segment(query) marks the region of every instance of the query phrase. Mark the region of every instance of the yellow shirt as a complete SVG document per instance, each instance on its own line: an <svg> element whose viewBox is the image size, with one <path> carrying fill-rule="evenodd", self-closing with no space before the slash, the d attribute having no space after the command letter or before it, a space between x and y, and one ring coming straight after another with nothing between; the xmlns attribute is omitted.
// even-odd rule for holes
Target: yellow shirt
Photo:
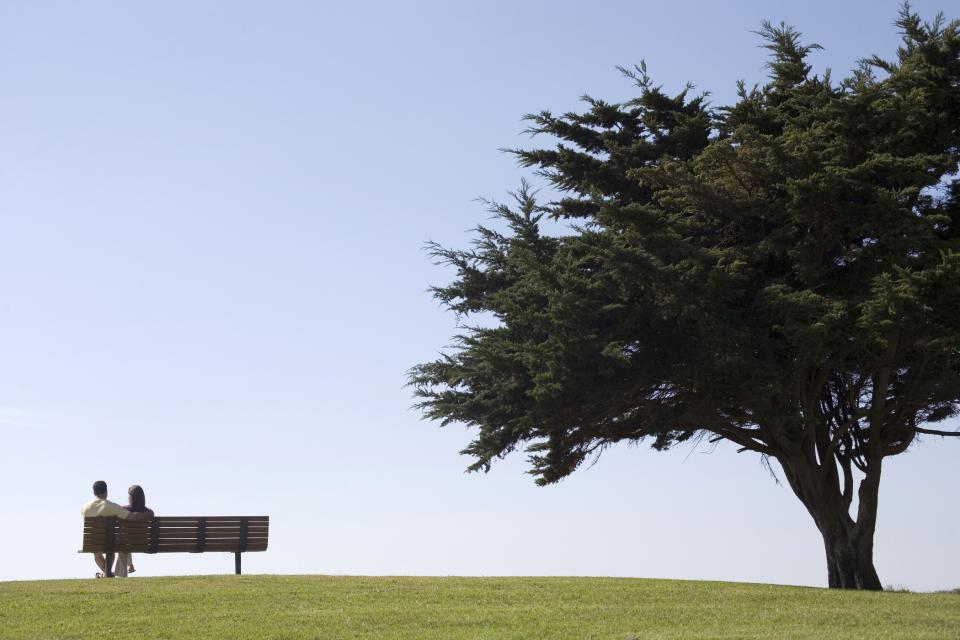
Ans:
<svg viewBox="0 0 960 640"><path fill-rule="evenodd" d="M108 500L99 498L95 498L82 507L81 515L85 517L117 517L121 519L126 519L130 513L121 506Z"/></svg>

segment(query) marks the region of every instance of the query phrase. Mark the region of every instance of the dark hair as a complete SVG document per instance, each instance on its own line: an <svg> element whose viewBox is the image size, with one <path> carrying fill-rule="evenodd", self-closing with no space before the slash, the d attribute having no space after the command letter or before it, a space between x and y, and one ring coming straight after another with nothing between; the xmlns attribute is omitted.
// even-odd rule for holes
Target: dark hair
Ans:
<svg viewBox="0 0 960 640"><path fill-rule="evenodd" d="M93 492L95 496L100 496L107 493L107 482L100 480L93 482Z"/></svg>
<svg viewBox="0 0 960 640"><path fill-rule="evenodd" d="M137 485L131 485L128 490L129 500L128 504L131 512L141 512L146 510L145 501L145 495L141 486Z"/></svg>

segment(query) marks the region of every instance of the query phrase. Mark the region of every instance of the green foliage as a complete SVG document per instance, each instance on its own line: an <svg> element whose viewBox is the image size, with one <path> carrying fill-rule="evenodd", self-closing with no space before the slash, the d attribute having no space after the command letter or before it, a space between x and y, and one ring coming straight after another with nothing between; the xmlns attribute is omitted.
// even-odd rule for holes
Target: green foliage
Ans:
<svg viewBox="0 0 960 640"><path fill-rule="evenodd" d="M511 639L628 638L665 640L711 638L768 639L874 638L905 639L954 637L960 625L960 608L955 594L855 593L770 585L600 578L461 578L282 576L239 576L70 580L0 583L0 638L30 640L44 639L161 638L172 640L313 639Z"/></svg>
<svg viewBox="0 0 960 640"><path fill-rule="evenodd" d="M470 251L431 246L434 257L458 269L455 281L434 291L438 299L465 319L477 313L495 319L493 326L467 327L442 359L415 367L409 376L428 418L475 426L477 435L466 450L475 471L518 449L525 449L539 483L555 482L614 442L647 440L658 449L698 436L731 440L743 448L786 461L808 456L813 464L837 464L848 477L851 462L865 471L876 461L907 449L928 422L955 416L960 408L960 225L960 35L957 22L925 24L905 5L897 22L904 39L894 62L871 56L841 83L813 75L806 56L820 45L803 45L796 29L764 23L759 33L772 53L769 83L749 89L741 82L737 104L715 109L688 88L673 97L651 82L644 65L623 72L638 85L639 97L620 105L586 97L587 111L557 116L547 111L527 116L532 132L557 140L552 148L513 151L522 166L533 168L562 194L557 201L540 205L525 182L511 206L490 203L507 230L480 228ZM569 235L553 237L541 232L542 215L575 224ZM849 508L850 492L839 478L837 488Z"/></svg>

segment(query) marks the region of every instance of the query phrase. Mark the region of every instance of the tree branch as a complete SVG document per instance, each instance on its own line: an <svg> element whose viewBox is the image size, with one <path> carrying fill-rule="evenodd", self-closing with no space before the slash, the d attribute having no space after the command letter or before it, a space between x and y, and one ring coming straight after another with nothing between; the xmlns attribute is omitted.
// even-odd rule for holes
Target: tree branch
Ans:
<svg viewBox="0 0 960 640"><path fill-rule="evenodd" d="M914 429L917 433L929 435L948 436L960 436L960 431L944 431L927 429L916 427Z"/></svg>
<svg viewBox="0 0 960 640"><path fill-rule="evenodd" d="M709 429L721 437L729 440L741 446L743 450L748 450L767 455L774 455L773 452L765 442L759 441L756 435L759 431L752 431L743 429L731 428L713 428Z"/></svg>
<svg viewBox="0 0 960 640"><path fill-rule="evenodd" d="M906 450L914 440L916 435L916 431L911 431L907 436L895 441L886 443L881 450L883 456L889 456L898 455Z"/></svg>
<svg viewBox="0 0 960 640"><path fill-rule="evenodd" d="M851 458L849 455L836 455L837 460L843 472L843 482L842 499L847 510L849 510L852 504L854 485Z"/></svg>
<svg viewBox="0 0 960 640"><path fill-rule="evenodd" d="M857 425L861 417L858 412L855 412L852 417L843 424L835 431L833 439L830 446L830 454L835 454L839 448L840 445L851 428Z"/></svg>

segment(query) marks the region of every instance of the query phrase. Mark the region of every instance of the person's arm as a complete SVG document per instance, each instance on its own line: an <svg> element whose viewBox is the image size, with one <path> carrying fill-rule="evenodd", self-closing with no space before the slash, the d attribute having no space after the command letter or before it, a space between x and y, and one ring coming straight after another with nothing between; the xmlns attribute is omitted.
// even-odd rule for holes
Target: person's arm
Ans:
<svg viewBox="0 0 960 640"><path fill-rule="evenodd" d="M154 513L151 509L147 509L142 512L128 512L127 521L146 521L150 520L154 518Z"/></svg>
<svg viewBox="0 0 960 640"><path fill-rule="evenodd" d="M131 513L119 505L109 501L104 501L104 502L99 515L103 517L115 517L125 521Z"/></svg>

